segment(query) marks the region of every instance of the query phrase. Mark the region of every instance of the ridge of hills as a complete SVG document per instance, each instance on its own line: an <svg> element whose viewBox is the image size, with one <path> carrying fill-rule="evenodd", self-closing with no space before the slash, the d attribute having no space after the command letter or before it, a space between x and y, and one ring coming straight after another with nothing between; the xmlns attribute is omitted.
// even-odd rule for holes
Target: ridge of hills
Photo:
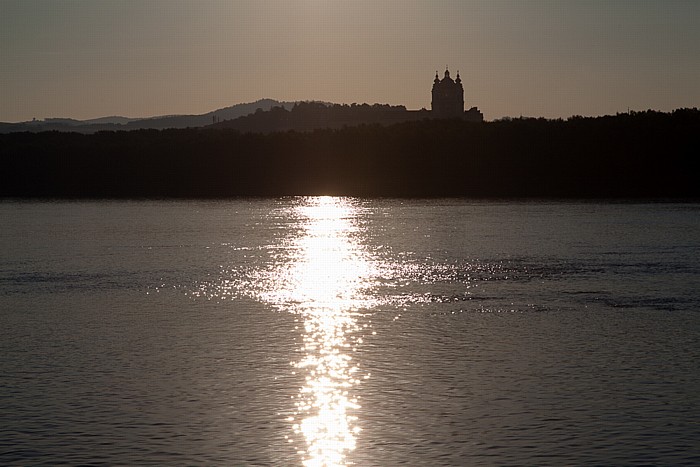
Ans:
<svg viewBox="0 0 700 467"><path fill-rule="evenodd" d="M296 103L265 98L249 103L243 103L225 107L202 114L186 115L169 115L141 118L132 118L120 116L108 116L85 120L80 120L68 118L49 118L38 120L14 123L0 122L0 133L22 132L63 131L83 133L94 133L100 131L114 131L125 130L182 128L207 126L218 121L231 120L254 113L258 109L266 111L274 107L282 107L290 110Z"/></svg>

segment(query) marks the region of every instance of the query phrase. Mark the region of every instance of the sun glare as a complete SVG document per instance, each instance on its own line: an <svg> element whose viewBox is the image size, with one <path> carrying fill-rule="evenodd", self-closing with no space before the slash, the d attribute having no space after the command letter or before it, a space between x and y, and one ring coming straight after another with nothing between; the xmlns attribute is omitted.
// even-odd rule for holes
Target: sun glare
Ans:
<svg viewBox="0 0 700 467"><path fill-rule="evenodd" d="M295 416L291 418L294 431L305 439L306 449L300 451L307 466L345 466L347 453L355 448L356 438L361 431L353 414L360 406L352 388L360 383L359 369L351 354L359 342L364 328L358 323L361 309L369 306L369 299L362 295L371 274L371 262L353 236L356 231L355 218L357 208L347 199L330 197L309 198L295 210L303 226L302 234L292 240L291 248L293 261L276 273L273 290L268 291L267 300L285 305L303 320L303 341L302 358L291 364L306 375L305 383L296 398Z"/></svg>

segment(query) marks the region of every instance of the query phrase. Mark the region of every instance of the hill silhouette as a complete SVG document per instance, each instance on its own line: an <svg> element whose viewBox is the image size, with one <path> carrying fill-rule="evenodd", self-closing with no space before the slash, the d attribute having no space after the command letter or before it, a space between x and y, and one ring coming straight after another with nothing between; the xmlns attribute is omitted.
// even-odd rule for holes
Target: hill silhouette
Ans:
<svg viewBox="0 0 700 467"><path fill-rule="evenodd" d="M446 120L428 119L383 126L377 124L299 132L246 133L232 129L192 129L109 131L87 135L61 132L0 134L0 196L24 198L219 198L242 196L337 195L403 197L544 198L611 198L700 199L700 173L697 160L700 113L697 109L680 109L670 113L649 111L594 118L574 117L567 120L521 119L476 123L458 119Z"/></svg>
<svg viewBox="0 0 700 467"><path fill-rule="evenodd" d="M282 102L271 99L261 99L251 103L244 103L218 109L203 114L191 115L175 115L144 118L131 118L118 116L104 117L86 120L79 120L67 118L50 118L28 122L14 123L0 123L0 133L4 133L28 131L34 132L49 131L65 131L85 133L94 133L98 131L150 129L185 128L203 127L212 124L215 116L220 121L233 119L253 113L258 109L268 110L276 106L284 108L291 108L295 102Z"/></svg>
<svg viewBox="0 0 700 467"><path fill-rule="evenodd" d="M349 105L331 104L319 102L297 102L289 109L279 106L274 106L267 111L260 109L254 113L231 120L215 123L210 127L220 129L234 129L245 132L258 132L265 133L294 130L299 131L309 131L317 129L329 128L333 129L364 124L378 124L387 125L409 121L430 118L431 112L425 110L417 111L409 111L403 106L393 106L386 104L355 104Z"/></svg>

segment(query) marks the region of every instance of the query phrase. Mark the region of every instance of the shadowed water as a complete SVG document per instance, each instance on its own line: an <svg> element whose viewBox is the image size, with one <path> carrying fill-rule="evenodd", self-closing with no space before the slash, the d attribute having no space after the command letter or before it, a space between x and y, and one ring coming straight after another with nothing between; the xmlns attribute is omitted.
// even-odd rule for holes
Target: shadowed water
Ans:
<svg viewBox="0 0 700 467"><path fill-rule="evenodd" d="M700 312L700 207L692 204L478 203L457 200L409 201L319 197L209 202L0 203L0 455L1 464L278 465L436 465L693 464L700 462L699 394Z"/></svg>

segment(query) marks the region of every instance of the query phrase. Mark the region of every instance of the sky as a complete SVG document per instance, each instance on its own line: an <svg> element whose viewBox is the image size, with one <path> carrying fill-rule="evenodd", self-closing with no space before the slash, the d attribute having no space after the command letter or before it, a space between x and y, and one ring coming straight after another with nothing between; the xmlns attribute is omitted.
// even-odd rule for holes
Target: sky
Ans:
<svg viewBox="0 0 700 467"><path fill-rule="evenodd" d="M657 1L481 0L282 0L278 1L138 0L0 0L0 121L13 122L56 117L83 119L117 115L131 117L203 113L230 105L270 98L283 101L312 100L340 103L388 103L413 109L430 108L432 80L448 66L453 77L459 70L465 90L465 108L478 107L488 120L509 116L564 118L574 115L601 115L648 109L667 111L682 107L700 107L700 1L661 0Z"/></svg>

